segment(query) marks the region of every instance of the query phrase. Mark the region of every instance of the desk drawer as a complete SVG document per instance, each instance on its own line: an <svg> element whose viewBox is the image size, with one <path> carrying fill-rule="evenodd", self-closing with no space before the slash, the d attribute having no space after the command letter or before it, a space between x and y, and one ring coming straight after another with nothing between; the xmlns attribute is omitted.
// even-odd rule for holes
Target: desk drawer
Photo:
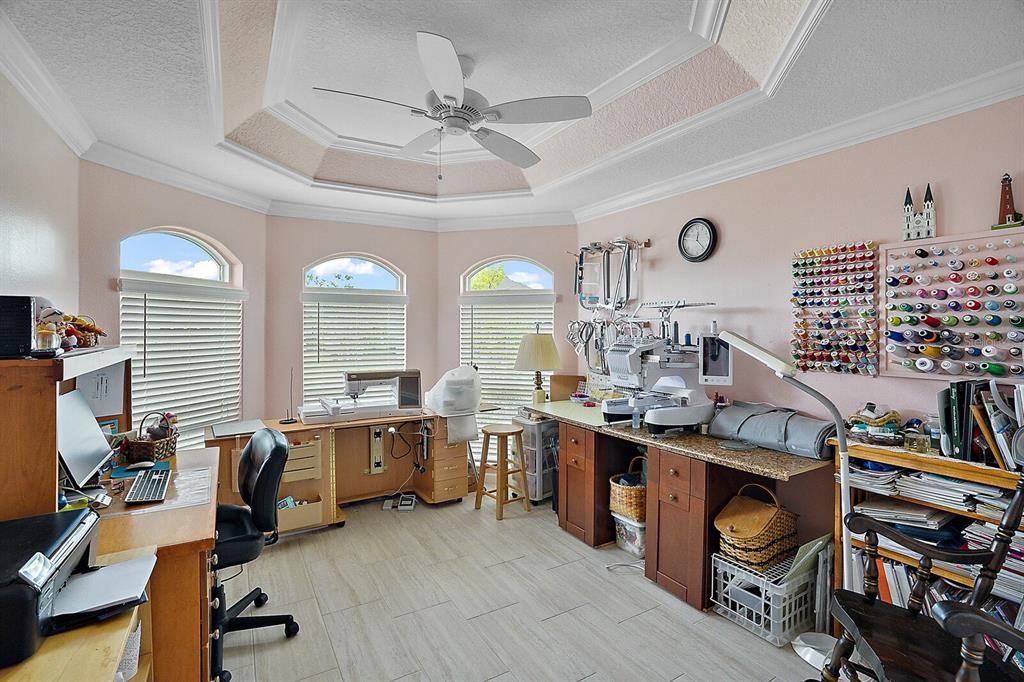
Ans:
<svg viewBox="0 0 1024 682"><path fill-rule="evenodd" d="M433 498L434 502L442 502L468 496L468 479L464 468L461 475L449 480L439 481L435 481L434 485Z"/></svg>
<svg viewBox="0 0 1024 682"><path fill-rule="evenodd" d="M685 492L681 492L675 489L662 487L659 496L659 501L664 505L668 505L675 508L683 512L688 512L690 507L690 495Z"/></svg>
<svg viewBox="0 0 1024 682"><path fill-rule="evenodd" d="M663 489L670 489L680 494L689 496L690 491L691 467L691 459L687 457L662 451L660 455L659 486Z"/></svg>
<svg viewBox="0 0 1024 682"><path fill-rule="evenodd" d="M314 440L307 443L289 445L289 454L282 477L282 482L288 482L321 478L322 470L321 440ZM241 449L233 449L232 454L232 489L235 493L239 493L238 469L241 453Z"/></svg>
<svg viewBox="0 0 1024 682"><path fill-rule="evenodd" d="M587 457L586 430L578 427L563 424L563 429L560 435L560 456L563 462L581 469L586 470Z"/></svg>
<svg viewBox="0 0 1024 682"><path fill-rule="evenodd" d="M464 457L457 459L434 460L432 466L432 472L433 479L437 482L452 480L461 477L468 480L468 468L467 461Z"/></svg>
<svg viewBox="0 0 1024 682"><path fill-rule="evenodd" d="M466 459L468 450L467 443L463 442L452 444L448 444L445 439L433 438L430 444L430 454L432 459L441 460Z"/></svg>

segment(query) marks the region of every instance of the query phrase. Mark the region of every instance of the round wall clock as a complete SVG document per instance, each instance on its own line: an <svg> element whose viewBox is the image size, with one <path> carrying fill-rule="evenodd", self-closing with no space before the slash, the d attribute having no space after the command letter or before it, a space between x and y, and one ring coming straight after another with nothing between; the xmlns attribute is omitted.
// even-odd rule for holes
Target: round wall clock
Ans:
<svg viewBox="0 0 1024 682"><path fill-rule="evenodd" d="M695 218L688 221L681 229L678 238L678 248L683 258L690 262L703 262L711 256L717 245L717 231L712 222L704 218Z"/></svg>

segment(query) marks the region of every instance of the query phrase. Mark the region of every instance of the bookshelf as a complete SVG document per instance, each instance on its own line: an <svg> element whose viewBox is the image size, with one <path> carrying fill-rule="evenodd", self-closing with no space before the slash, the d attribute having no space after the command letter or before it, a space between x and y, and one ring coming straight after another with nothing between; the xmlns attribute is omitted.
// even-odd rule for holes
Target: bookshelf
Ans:
<svg viewBox="0 0 1024 682"><path fill-rule="evenodd" d="M881 446L850 442L849 454L852 459L867 460L887 464L909 470L919 471L941 475L1012 491L1018 483L1018 474L978 463L962 461L938 455L916 453L897 447ZM948 508L937 504L892 494L892 499L898 499L964 516L979 521L998 523L998 519L994 519L975 513ZM939 567L933 567L932 574L960 586L973 587L973 579L947 571ZM879 547L879 556L916 567L919 560ZM836 483L835 506L835 537L840 537L842 530L842 518L839 504L840 494L838 483ZM835 558L834 585L837 590L842 587L843 561L842 553L837 552ZM852 492L855 504L868 493L855 488ZM839 467L838 449L833 462L837 472ZM854 547L863 548L863 543L853 539ZM837 442L833 439L829 441L834 447Z"/></svg>

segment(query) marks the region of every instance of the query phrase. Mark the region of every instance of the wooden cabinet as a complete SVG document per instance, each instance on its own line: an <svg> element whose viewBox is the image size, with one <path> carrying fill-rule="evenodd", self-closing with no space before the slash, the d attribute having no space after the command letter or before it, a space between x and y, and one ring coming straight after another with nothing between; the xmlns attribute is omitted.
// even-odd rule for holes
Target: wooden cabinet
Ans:
<svg viewBox="0 0 1024 682"><path fill-rule="evenodd" d="M448 444L445 436L435 435L431 440L429 445L431 455L424 465L424 471L415 473L413 482L415 492L427 503L436 503L460 499L468 494L468 449L466 443ZM439 419L438 422L447 422Z"/></svg>
<svg viewBox="0 0 1024 682"><path fill-rule="evenodd" d="M564 504L560 504L560 513L563 508L565 517L563 528L582 541L586 541L587 512L586 495L587 486L586 463L585 459L581 457L570 457L563 468L564 475L560 479L560 487L564 478L565 490L564 494L560 494L560 500L564 500Z"/></svg>

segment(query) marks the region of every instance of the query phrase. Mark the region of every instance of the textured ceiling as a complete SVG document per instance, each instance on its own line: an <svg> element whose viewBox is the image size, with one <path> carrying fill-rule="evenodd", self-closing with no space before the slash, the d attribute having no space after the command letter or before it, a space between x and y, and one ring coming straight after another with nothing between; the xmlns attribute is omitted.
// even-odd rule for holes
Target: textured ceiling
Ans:
<svg viewBox="0 0 1024 682"><path fill-rule="evenodd" d="M529 97L586 94L637 62L688 33L692 2L677 0L647 0L632 5L619 0L517 0L510 2L467 0L433 0L366 2L339 2L335 0L303 0L295 5L290 48L274 55L292 52L285 97L339 135L357 140L374 141L400 147L426 130L425 122L396 107L337 96L312 93L312 85L360 93L422 107L428 87L417 55L415 32L420 29L450 37L459 52L475 60L475 68L466 85L482 93L492 104ZM494 126L522 139L535 132L535 126ZM476 149L474 141L455 138L450 149Z"/></svg>
<svg viewBox="0 0 1024 682"><path fill-rule="evenodd" d="M1018 0L933 0L925 1L834 0L775 95L718 119L640 147L625 156L593 154L612 135L583 135L586 125L571 126L536 146L548 162L560 157L563 167L529 179L532 186L559 177L556 189L535 194L519 191L502 197L437 203L370 192L345 192L302 181L211 143L207 74L202 52L201 0L0 0L0 7L102 142L255 195L283 202L443 219L573 211L680 176L700 175L766 149L778 147L852 119L883 110L1007 66L1024 74L1024 4ZM268 159L280 154L297 172L348 185L384 183L389 177L401 176L404 189L415 194L428 184L434 169L428 164L342 154L296 137L280 120L268 124L259 110L268 44L254 39L220 42L224 81L224 128L234 141L254 146ZM757 21L793 9L792 0L732 0L719 45L684 63L692 69L721 50L749 76L761 81L786 30L769 31ZM445 169L453 191L439 188L441 194L525 188L521 172L468 162L462 172ZM219 0L221 27L242 25L253 35L267 33L275 0ZM634 109L650 108L655 118L673 109L694 120L678 104L713 88L690 92L679 86L670 101L652 95ZM555 36L551 45L537 52L552 64L576 28L572 19L544 28ZM622 27L644 14L644 3L610 2L620 7ZM406 17L406 2L377 2L377 17L389 6L399 6ZM504 18L507 3L466 3L485 5ZM623 130L639 130L642 126L627 117ZM227 11L230 2L245 6L239 15ZM249 74L228 83L228 70ZM357 3L337 3L341 13ZM267 140L253 130L271 131ZM402 165L382 167L381 160ZM494 100L507 95L487 92ZM422 78L417 69L407 77Z"/></svg>

